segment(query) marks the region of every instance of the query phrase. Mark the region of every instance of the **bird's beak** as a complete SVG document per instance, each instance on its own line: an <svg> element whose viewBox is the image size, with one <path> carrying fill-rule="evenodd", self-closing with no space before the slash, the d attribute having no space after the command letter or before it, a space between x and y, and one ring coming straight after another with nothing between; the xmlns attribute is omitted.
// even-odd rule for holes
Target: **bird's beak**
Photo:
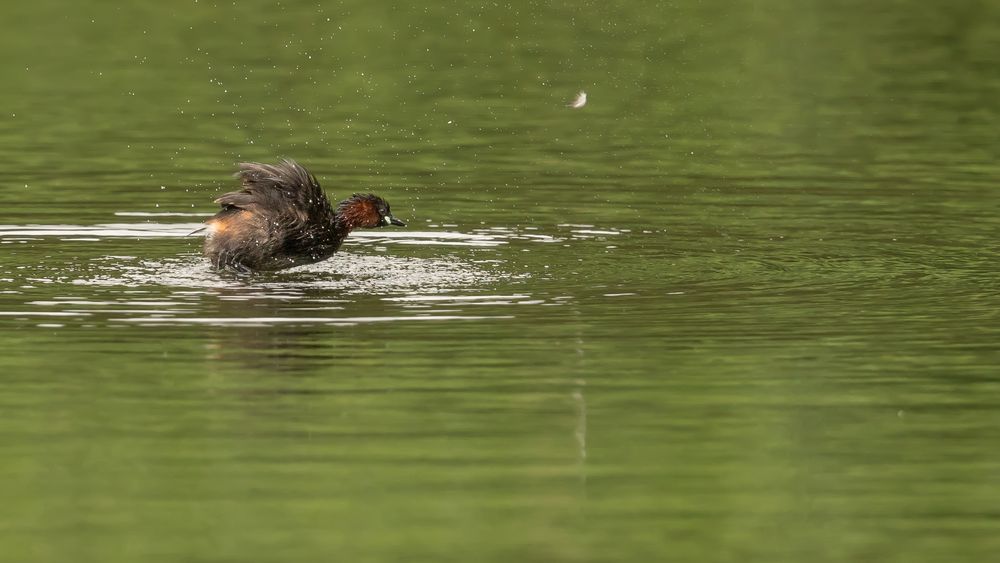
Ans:
<svg viewBox="0 0 1000 563"><path fill-rule="evenodd" d="M387 215L382 219L386 225L393 225L403 227L405 227L405 223L391 215Z"/></svg>

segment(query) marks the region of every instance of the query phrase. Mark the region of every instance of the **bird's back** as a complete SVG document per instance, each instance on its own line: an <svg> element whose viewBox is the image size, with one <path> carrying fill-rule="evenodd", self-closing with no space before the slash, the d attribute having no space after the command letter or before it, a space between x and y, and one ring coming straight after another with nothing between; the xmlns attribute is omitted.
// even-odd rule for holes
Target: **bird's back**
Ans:
<svg viewBox="0 0 1000 563"><path fill-rule="evenodd" d="M205 251L217 268L240 270L270 270L283 268L302 263L310 263L329 257L340 244L333 231L334 213L327 198L315 177L293 160L283 160L277 164L241 163L237 175L241 180L242 186L240 190L224 194L216 200L223 208L208 222Z"/></svg>

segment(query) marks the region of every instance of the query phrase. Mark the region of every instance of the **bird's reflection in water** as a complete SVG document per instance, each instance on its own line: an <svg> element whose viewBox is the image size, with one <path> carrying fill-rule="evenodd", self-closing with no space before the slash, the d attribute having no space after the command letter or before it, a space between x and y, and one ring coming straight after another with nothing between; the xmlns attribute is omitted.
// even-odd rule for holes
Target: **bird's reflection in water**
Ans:
<svg viewBox="0 0 1000 563"><path fill-rule="evenodd" d="M264 375L306 373L323 368L345 353L343 343L335 338L324 337L333 327L311 321L318 313L323 317L341 316L346 306L355 307L355 301L333 297L327 292L287 289L266 292L251 287L241 288L219 288L213 304L205 313L210 317L222 320L219 325L206 327L208 359L222 366L238 366L243 370Z"/></svg>

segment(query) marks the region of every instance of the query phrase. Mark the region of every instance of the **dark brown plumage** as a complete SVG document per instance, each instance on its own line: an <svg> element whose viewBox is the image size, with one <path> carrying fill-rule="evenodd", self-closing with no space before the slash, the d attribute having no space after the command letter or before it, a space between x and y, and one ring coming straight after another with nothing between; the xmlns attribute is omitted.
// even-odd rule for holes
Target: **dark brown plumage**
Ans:
<svg viewBox="0 0 1000 563"><path fill-rule="evenodd" d="M228 193L215 200L223 209L208 221L204 252L217 269L244 272L275 270L321 261L333 255L350 232L357 228L372 228L388 225L406 226L403 222L393 217L385 200L372 194L355 194L333 208L315 177L293 160L283 160L277 164L241 163L236 176L241 179L242 189Z"/></svg>

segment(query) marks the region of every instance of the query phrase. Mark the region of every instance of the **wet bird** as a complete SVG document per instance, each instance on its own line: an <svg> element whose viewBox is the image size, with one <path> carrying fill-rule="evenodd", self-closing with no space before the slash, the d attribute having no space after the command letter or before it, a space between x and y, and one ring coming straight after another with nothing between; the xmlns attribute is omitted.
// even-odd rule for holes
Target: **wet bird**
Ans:
<svg viewBox="0 0 1000 563"><path fill-rule="evenodd" d="M405 226L404 222L394 217L387 202L374 194L354 194L333 208L315 177L295 161L285 159L276 164L241 163L236 174L243 184L240 190L224 194L214 201L223 207L216 215L206 221L204 253L217 269L243 273L277 270L322 261L333 255L351 231L360 228L374 228L388 225Z"/></svg>

